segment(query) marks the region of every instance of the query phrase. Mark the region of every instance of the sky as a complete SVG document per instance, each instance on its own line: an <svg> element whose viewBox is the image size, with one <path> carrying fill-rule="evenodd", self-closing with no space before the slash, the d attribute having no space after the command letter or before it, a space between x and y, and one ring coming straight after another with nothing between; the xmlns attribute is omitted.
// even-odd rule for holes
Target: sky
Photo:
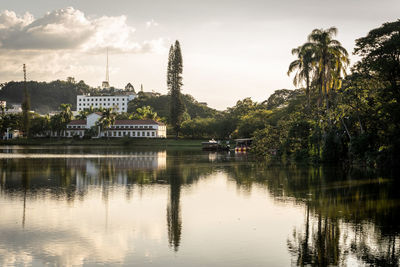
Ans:
<svg viewBox="0 0 400 267"><path fill-rule="evenodd" d="M106 50L109 49L110 85L122 89L129 81L138 91L142 83L145 90L166 93L166 70L169 46L176 40L180 41L183 57L183 71L184 85L181 93L190 94L200 102L207 102L209 106L221 110L234 105L239 100L250 96L255 101L264 101L277 89L294 89L292 78L287 75L288 64L295 59L290 50L304 43L309 33L316 28L338 27L338 33L336 37L351 54L354 48L355 39L365 36L370 30L390 21L400 19L400 0L324 0L282 0L278 1L264 0L116 0L34 0L0 0L0 83L23 79L22 64L26 63L28 80L46 81L63 80L70 76L96 87L105 79L106 65ZM358 57L351 55L351 63L355 62Z"/></svg>

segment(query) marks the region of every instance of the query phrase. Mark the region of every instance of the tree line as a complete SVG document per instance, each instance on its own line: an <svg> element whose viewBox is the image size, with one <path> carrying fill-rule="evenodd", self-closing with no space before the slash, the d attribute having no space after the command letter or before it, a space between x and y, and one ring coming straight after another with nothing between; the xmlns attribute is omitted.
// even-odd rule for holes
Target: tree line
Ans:
<svg viewBox="0 0 400 267"><path fill-rule="evenodd" d="M168 123L168 132L176 137L189 138L216 138L221 139L247 137L253 137L253 152L261 157L289 160L304 160L316 162L358 162L374 166L394 165L400 161L400 21L390 22L370 31L367 35L356 40L353 53L361 58L346 72L350 63L348 52L335 37L338 30L334 27L327 29L316 29L311 32L304 43L292 50L295 59L288 67L288 75L293 75L293 83L299 89L291 90L283 89L277 90L265 101L258 103L248 98L237 101L236 105L223 111L217 111L195 101L191 96L182 94L183 80L183 63L180 42L176 41L170 48L167 70L167 81L168 95L148 95L140 91L137 98L129 103L128 109L129 113L117 115L122 118L132 118L136 116L146 116L162 120ZM66 125L60 112L55 118L59 118L59 125ZM81 85L81 91L91 90ZM36 127L33 119L31 127Z"/></svg>
<svg viewBox="0 0 400 267"><path fill-rule="evenodd" d="M297 58L288 66L288 75L293 75L293 83L300 89L292 90L281 89L276 91L265 102L257 103L248 98L238 101L235 106L206 118L191 118L182 121L179 129L182 136L192 138L229 138L250 137L254 139L253 150L258 156L283 160L289 159L319 162L356 162L373 166L396 166L400 160L400 19L371 30L367 35L356 40L353 53L361 59L350 68L350 72L346 72L350 63L348 52L335 37L338 30L334 27L327 29L315 29L308 36L305 43L293 49L292 54Z"/></svg>

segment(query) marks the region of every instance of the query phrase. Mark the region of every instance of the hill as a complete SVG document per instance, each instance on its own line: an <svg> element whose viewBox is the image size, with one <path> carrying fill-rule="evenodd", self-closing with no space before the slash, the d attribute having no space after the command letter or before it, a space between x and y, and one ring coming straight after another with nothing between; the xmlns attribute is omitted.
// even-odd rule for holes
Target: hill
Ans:
<svg viewBox="0 0 400 267"><path fill-rule="evenodd" d="M82 81L75 83L57 80L49 83L32 81L27 82L27 90L31 100L31 109L39 113L46 113L57 110L62 103L67 103L72 104L74 110L76 107L76 98L77 94L89 93L93 91L94 89L90 87ZM0 100L5 100L9 103L21 104L24 93L24 83L11 81L3 85L0 90Z"/></svg>
<svg viewBox="0 0 400 267"><path fill-rule="evenodd" d="M100 90L93 88L81 81L77 83L73 83L65 81L58 80L50 82L41 82L31 81L27 82L27 88L31 101L31 109L39 113L44 114L57 110L61 104L71 104L73 110L76 110L76 96L80 94L85 94L90 93L91 95L104 94L113 94L118 91L114 87L107 90ZM130 113L143 106L150 106L161 117L169 118L169 96L144 92L139 92L137 98L129 103L128 110ZM22 102L24 94L24 83L11 81L3 85L0 89L0 100L5 100L9 104L13 103L18 104ZM186 106L187 111L191 118L198 118L211 117L218 113L218 111L198 102L190 95L183 95L184 102Z"/></svg>

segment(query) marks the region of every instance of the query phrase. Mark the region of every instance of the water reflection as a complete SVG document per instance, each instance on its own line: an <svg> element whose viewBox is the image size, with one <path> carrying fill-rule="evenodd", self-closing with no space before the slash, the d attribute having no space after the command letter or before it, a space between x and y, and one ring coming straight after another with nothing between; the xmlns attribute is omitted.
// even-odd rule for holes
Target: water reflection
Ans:
<svg viewBox="0 0 400 267"><path fill-rule="evenodd" d="M398 181L363 170L346 170L336 167L282 166L268 166L256 163L247 157L236 157L228 153L211 154L189 151L145 151L115 150L107 148L104 152L107 157L81 158L4 158L0 160L0 203L2 214L0 221L0 265L84 265L103 264L144 265L156 262L160 265L186 266L195 261L202 265L238 266L272 264L286 266L288 258L293 265L307 266L352 265L397 266L400 262L400 195L398 191ZM101 153L101 149L69 148L56 153L88 153L93 155ZM299 223L294 218L288 217L287 226L280 222L286 213L300 214ZM263 252L267 243L275 249L267 258ZM217 213L206 212L214 205L221 207ZM204 210L201 217L193 219L198 208ZM196 232L203 233L205 242L194 236ZM48 148L41 148L39 153L53 154ZM285 241L272 234L276 232L286 236ZM223 260L218 262L209 260L220 256ZM244 241L246 250L238 250ZM200 256L202 251L208 251L209 255ZM276 245L284 242L284 248ZM208 246L217 253L207 250Z"/></svg>
<svg viewBox="0 0 400 267"><path fill-rule="evenodd" d="M398 181L385 178L364 170L353 169L349 171L336 167L325 167L317 168L293 166L287 168L259 165L255 164L251 166L239 166L231 169L232 176L243 190L249 191L256 184L266 186L276 200L284 202L292 202L304 206L305 217L303 226L293 228L292 235L288 238L287 246L293 257L293 264L303 266L351 265L359 261L376 266L398 266L400 262L400 223L400 195L398 191Z"/></svg>
<svg viewBox="0 0 400 267"><path fill-rule="evenodd" d="M171 168L170 176L170 182L169 180L170 187L169 198L167 206L167 218L168 234L168 238L169 244L173 247L175 251L179 251L178 250L180 243L182 227L182 221L180 211L181 213L180 204L180 199L181 187L182 175L180 172L180 168Z"/></svg>

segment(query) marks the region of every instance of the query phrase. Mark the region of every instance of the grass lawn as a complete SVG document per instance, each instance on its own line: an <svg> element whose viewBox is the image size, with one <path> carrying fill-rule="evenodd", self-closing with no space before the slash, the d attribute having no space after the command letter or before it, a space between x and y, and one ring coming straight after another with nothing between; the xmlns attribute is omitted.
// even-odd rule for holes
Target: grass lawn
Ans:
<svg viewBox="0 0 400 267"><path fill-rule="evenodd" d="M0 145L42 145L46 146L57 145L106 145L119 146L117 145L126 146L131 146L172 147L185 147L200 148L203 140L181 139L168 139L134 138L112 138L108 139L104 138L96 139L83 139L61 138L36 138L24 139L20 139L8 140L1 140Z"/></svg>

